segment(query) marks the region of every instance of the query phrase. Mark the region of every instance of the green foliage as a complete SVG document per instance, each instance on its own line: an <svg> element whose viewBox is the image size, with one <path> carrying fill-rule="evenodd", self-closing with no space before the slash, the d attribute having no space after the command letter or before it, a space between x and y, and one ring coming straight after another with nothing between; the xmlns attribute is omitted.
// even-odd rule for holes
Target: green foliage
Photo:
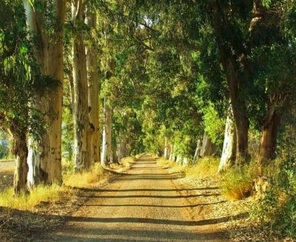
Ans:
<svg viewBox="0 0 296 242"><path fill-rule="evenodd" d="M295 164L296 156L291 156L283 160L279 166L277 170L278 172L273 173L270 179L271 183L269 185L264 198L257 203L252 212L252 216L260 222L262 226L267 227L273 232L281 236L285 237L289 237L296 238L296 231L295 227L296 223L296 168Z"/></svg>
<svg viewBox="0 0 296 242"><path fill-rule="evenodd" d="M224 138L225 120L225 118L223 118L219 117L218 113L214 107L212 106L214 105L209 104L208 107L203 109L203 114L204 112L203 119L203 123L205 127L205 130L211 139L211 140L218 148L222 149L223 142Z"/></svg>
<svg viewBox="0 0 296 242"><path fill-rule="evenodd" d="M6 130L13 128L14 132L23 133L28 132L38 140L41 133L45 130L43 119L45 116L35 109L34 110L32 103L37 103L36 94L46 94L46 91L59 84L57 81L47 76L42 76L39 67L36 63L35 58L35 53L33 49L34 42L27 31L25 14L22 2L18 1L11 1L9 2L1 0L0 19L0 91L0 126Z"/></svg>

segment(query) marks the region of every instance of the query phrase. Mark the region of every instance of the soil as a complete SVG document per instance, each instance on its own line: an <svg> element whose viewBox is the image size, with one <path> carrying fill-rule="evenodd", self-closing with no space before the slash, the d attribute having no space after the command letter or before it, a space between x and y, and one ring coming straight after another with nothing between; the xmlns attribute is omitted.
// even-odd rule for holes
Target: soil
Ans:
<svg viewBox="0 0 296 242"><path fill-rule="evenodd" d="M129 241L174 241L178 242L193 241L221 242L226 241L280 241L249 225L247 218L247 207L251 204L249 200L237 201L228 201L222 196L217 180L209 177L196 180L189 180L181 173L168 173L167 169L157 166L156 160L150 156L143 156L131 166L129 170L120 174L113 174L109 182L101 183L92 188L77 189L71 200L64 200L55 204L42 203L31 211L20 211L0 207L0 241L22 242L33 241L102 241L106 242ZM13 171L9 168L9 163L0 163L0 189L12 185Z"/></svg>

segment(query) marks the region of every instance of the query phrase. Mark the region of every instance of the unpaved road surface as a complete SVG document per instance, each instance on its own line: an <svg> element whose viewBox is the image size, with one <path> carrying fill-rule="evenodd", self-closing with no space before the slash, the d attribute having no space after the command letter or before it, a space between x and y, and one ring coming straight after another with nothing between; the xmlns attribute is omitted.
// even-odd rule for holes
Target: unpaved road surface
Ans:
<svg viewBox="0 0 296 242"><path fill-rule="evenodd" d="M207 206L212 205L206 203L204 199L209 196L215 196L215 192L214 188L208 190L207 188L196 188L200 193L196 194L193 187L189 189L178 187L176 181L182 174L170 174L156 165L156 161L151 156L144 156L135 163L127 173L119 176L107 186L101 189L92 189L87 192L88 196L87 202L81 206L79 210L69 217L65 226L52 234L47 238L43 238L42 241L88 241L101 241L108 242L131 241L147 242L156 241L174 241L178 242L193 241L229 241L227 234L223 229L223 222L218 219L204 219L203 215Z"/></svg>

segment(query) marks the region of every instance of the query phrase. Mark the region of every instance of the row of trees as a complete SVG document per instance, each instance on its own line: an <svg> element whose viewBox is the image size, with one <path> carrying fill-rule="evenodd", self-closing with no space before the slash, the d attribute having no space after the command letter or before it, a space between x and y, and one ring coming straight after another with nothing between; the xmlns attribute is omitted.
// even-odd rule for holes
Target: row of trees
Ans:
<svg viewBox="0 0 296 242"><path fill-rule="evenodd" d="M221 155L220 171L235 165L239 167L249 162L251 158L249 143L250 132L261 135L256 140L258 144L258 168L265 165L275 158L278 132L283 119L293 112L295 101L295 34L296 9L294 0L255 0L239 1L165 0L152 2L136 0L121 1L97 0L59 0L11 1L1 0L0 43L0 123L2 128L11 133L14 139L13 152L16 158L15 193L27 191L27 185L62 183L61 152L74 153L75 170L80 171L89 169L94 162L100 162L103 166L124 156L145 151L159 153L183 163L194 162L201 156L212 155Z"/></svg>

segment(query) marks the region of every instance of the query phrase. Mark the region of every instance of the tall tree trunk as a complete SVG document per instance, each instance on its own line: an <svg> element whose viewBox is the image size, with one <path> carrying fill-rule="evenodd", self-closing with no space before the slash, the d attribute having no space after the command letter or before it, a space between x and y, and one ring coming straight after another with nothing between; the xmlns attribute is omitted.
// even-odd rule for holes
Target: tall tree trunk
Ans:
<svg viewBox="0 0 296 242"><path fill-rule="evenodd" d="M167 159L169 158L169 150L168 143L168 139L169 138L165 137L164 148L164 158Z"/></svg>
<svg viewBox="0 0 296 242"><path fill-rule="evenodd" d="M231 107L232 108L234 125L236 130L236 140L237 144L236 165L241 166L249 160L248 145L248 139L249 121L247 115L245 99L242 96L239 83L241 77L242 78L242 74L239 78L240 68L240 63L237 62L231 51L231 46L226 42L224 40L223 36L225 35L223 27L223 23L220 19L225 18L224 12L221 8L219 1L215 0L212 4L213 12L214 13L213 20L213 26L215 30L217 38L217 43L219 51L220 57L220 61L222 65L228 82L228 86L230 95Z"/></svg>
<svg viewBox="0 0 296 242"><path fill-rule="evenodd" d="M108 102L108 98L106 97L105 96L104 103L104 121L103 130L102 141L102 145L101 162L102 166L106 166L107 165L111 162L112 156L112 143L111 145L112 137L112 132L111 134L112 128L112 111Z"/></svg>
<svg viewBox="0 0 296 242"><path fill-rule="evenodd" d="M84 22L84 15L85 13L83 5L82 0L77 0L73 2L72 11L72 15L74 24L77 28L73 46L73 64L74 96L74 122L75 136L74 147L75 161L75 170L78 171L85 170L89 169L91 165L90 148L90 143L89 136L90 132L89 117L88 94L87 79L86 54L86 47L85 49L83 30L81 27Z"/></svg>
<svg viewBox="0 0 296 242"><path fill-rule="evenodd" d="M202 144L199 155L202 157L209 156L213 155L215 151L215 146L212 142L210 138L206 132L205 132L203 136Z"/></svg>
<svg viewBox="0 0 296 242"><path fill-rule="evenodd" d="M28 151L26 135L26 130L22 130L18 124L14 122L12 122L11 126L10 131L13 137L13 143L12 152L14 156L15 160L15 164L14 181L14 192L16 195L20 195L22 193L27 193L28 191L27 181L28 167L27 161Z"/></svg>
<svg viewBox="0 0 296 242"><path fill-rule="evenodd" d="M65 19L65 5L66 1L62 0L54 0L50 2L46 1L41 1L42 6L46 8L43 12L36 11L31 1L23 0L27 18L27 22L29 29L33 34L38 36L41 43L36 43L35 52L36 59L41 69L42 76L48 76L54 80L59 81L59 85L54 85L44 96L36 95L36 103L33 103L38 111L44 114L44 118L47 128L45 132L41 136L40 142L31 139L31 144L35 144L29 149L35 149L29 153L34 155L28 156L28 163L31 170L37 171L34 176L29 177L31 185L36 185L40 182L47 184L57 183L62 185L61 154L61 129L62 117L63 75L63 26ZM49 27L54 29L54 34L48 31L48 22L53 24ZM46 10L54 12L54 16L47 16ZM49 8L54 10L48 10ZM54 19L49 19L51 17Z"/></svg>
<svg viewBox="0 0 296 242"><path fill-rule="evenodd" d="M88 90L89 118L91 129L90 145L91 151L91 162L99 162L100 139L99 122L99 86L98 65L97 50L98 46L95 44L90 45L87 50L87 54L88 74L89 74L88 81ZM96 13L89 13L87 20L88 25L92 31L96 31L95 30L97 23L97 18Z"/></svg>
<svg viewBox="0 0 296 242"><path fill-rule="evenodd" d="M219 165L218 172L221 172L227 170L227 169L235 164L236 156L236 144L237 146L236 137L236 130L234 126L232 115L230 113L227 117L225 127L224 140L222 152Z"/></svg>
<svg viewBox="0 0 296 242"><path fill-rule="evenodd" d="M274 105L273 106L269 108L268 114L265 120L262 131L260 144L259 151L259 166L261 167L265 165L271 160L275 159L276 157L276 145L277 135L281 119L281 115L282 116L280 112L276 111Z"/></svg>
<svg viewBox="0 0 296 242"><path fill-rule="evenodd" d="M118 145L117 152L118 161L120 164L120 160L126 156L127 156L127 138L125 133L122 133L120 136L120 141Z"/></svg>
<svg viewBox="0 0 296 242"><path fill-rule="evenodd" d="M200 138L199 140L198 138L195 151L193 159L193 164L197 163L196 162L200 157L201 142Z"/></svg>

